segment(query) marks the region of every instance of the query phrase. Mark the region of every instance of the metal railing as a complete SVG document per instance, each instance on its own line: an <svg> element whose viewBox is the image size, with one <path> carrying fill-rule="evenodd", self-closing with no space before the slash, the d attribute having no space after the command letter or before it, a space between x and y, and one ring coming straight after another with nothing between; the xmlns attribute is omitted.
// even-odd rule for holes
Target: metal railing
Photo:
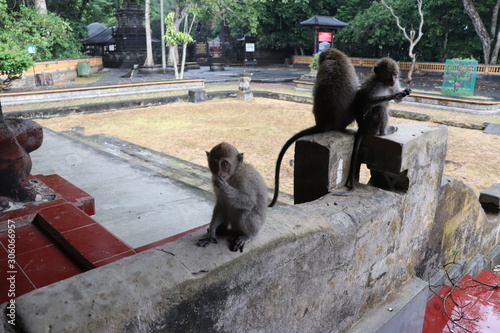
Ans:
<svg viewBox="0 0 500 333"><path fill-rule="evenodd" d="M415 70L425 71L442 72L444 73L445 63L435 63L417 62L415 65ZM500 65L478 65L477 69L477 73L500 74ZM356 66L374 66L374 65L378 59L358 58L351 58L352 63ZM312 57L308 56L293 56L292 59L294 64L310 64L312 61ZM400 69L409 70L411 66L411 62L399 62Z"/></svg>

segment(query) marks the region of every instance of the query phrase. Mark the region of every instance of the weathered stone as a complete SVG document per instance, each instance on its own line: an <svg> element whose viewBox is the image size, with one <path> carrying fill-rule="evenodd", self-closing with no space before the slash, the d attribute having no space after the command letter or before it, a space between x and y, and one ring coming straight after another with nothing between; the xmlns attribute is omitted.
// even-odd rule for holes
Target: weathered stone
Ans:
<svg viewBox="0 0 500 333"><path fill-rule="evenodd" d="M419 173L409 171L411 166L420 167L415 163L415 159L425 155L427 149L434 149L440 146L438 155L446 154L446 145L443 141L447 134L447 128L443 126L429 126L418 124L399 124L397 133L385 136L365 136L362 142L359 159L361 163L366 163L372 174L371 184L378 187L395 191L407 191L411 182L416 182L417 178L411 179L407 178ZM301 203L317 199L331 190L342 186L346 183L350 163L354 138L354 131L345 133L341 132L329 132L305 137L297 141L295 150L294 193L296 203ZM443 162L440 158L430 162L433 166L434 171L442 170L439 164ZM441 173L430 175L434 179L440 179Z"/></svg>
<svg viewBox="0 0 500 333"><path fill-rule="evenodd" d="M489 134L495 134L500 135L500 124L489 123L484 130L484 133Z"/></svg>
<svg viewBox="0 0 500 333"><path fill-rule="evenodd" d="M479 197L479 201L485 209L489 209L500 210L500 183L496 183L487 189L482 192L481 193Z"/></svg>
<svg viewBox="0 0 500 333"><path fill-rule="evenodd" d="M189 96L189 101L195 103L201 102L205 102L207 99L206 91L199 89L195 90L189 90L188 94Z"/></svg>
<svg viewBox="0 0 500 333"><path fill-rule="evenodd" d="M441 176L446 152L446 128L422 126L417 145L404 161L408 172L408 189L405 194L386 191L370 186L361 186L350 196L325 195L318 200L299 205L270 209L266 223L257 237L246 246L243 253L229 252L223 236L218 243L202 249L194 244L206 231L201 230L161 246L26 294L16 299L17 330L27 332L167 332L271 332L275 333L302 332L345 332L357 321L386 300L397 299L393 292L416 276L426 281L430 263L440 262L457 248L463 257L472 258L478 253L489 253L500 240L500 223L488 220L476 199L474 203L472 190L459 181ZM352 140L352 135L344 134L342 142ZM328 160L331 153L320 152ZM427 246L433 250L426 254Z"/></svg>
<svg viewBox="0 0 500 333"><path fill-rule="evenodd" d="M41 126L34 122L29 120L19 120L7 119L3 122L0 122L0 196L6 197L18 202L33 201L37 198L37 192L30 183L28 177L31 171L32 165L31 159L28 153L42 146L43 134ZM4 199L3 207L6 207L7 199Z"/></svg>
<svg viewBox="0 0 500 333"><path fill-rule="evenodd" d="M333 131L305 137L298 140L295 147L294 188L294 200L296 204L312 201L326 194L332 189L340 187L344 185L347 179L354 140L354 131L346 132Z"/></svg>
<svg viewBox="0 0 500 333"><path fill-rule="evenodd" d="M238 91L237 95L237 99L248 101L246 100L252 100L253 98L253 93L250 91Z"/></svg>

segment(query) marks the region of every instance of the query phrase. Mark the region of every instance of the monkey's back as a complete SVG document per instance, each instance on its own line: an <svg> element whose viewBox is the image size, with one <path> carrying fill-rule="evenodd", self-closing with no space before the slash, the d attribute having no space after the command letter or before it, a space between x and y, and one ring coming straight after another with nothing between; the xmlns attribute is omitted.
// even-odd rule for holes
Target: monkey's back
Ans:
<svg viewBox="0 0 500 333"><path fill-rule="evenodd" d="M322 51L320 55L318 72L313 90L313 113L315 117L316 124L326 128L324 130L344 130L347 126L353 122L355 118L354 113L351 109L358 87L358 79L354 67L349 59L345 54L338 50L330 48Z"/></svg>

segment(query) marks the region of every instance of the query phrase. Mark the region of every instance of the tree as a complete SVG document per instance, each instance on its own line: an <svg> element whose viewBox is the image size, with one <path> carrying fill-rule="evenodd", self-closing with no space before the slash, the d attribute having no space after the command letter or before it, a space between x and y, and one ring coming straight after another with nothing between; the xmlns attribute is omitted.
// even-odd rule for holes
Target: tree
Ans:
<svg viewBox="0 0 500 333"><path fill-rule="evenodd" d="M47 13L47 8L46 1L44 0L35 0L35 6L37 9L39 14L43 15Z"/></svg>
<svg viewBox="0 0 500 333"><path fill-rule="evenodd" d="M409 55L412 60L412 64L409 71L407 77L407 81L409 85L412 80L412 75L414 70L416 59L416 53L413 52L415 46L419 42L423 35L423 31L422 31L424 20L424 16L422 10L422 0L417 0L417 6L420 19L420 22L418 30L418 36L415 36L415 30L411 24L410 34L406 33L406 28L403 27L400 22L400 18L395 14L394 10L391 6L387 5L386 1L381 0L382 4L390 11L392 16L396 19L396 23L398 27L403 33L405 37L410 43L409 51Z"/></svg>
<svg viewBox="0 0 500 333"><path fill-rule="evenodd" d="M482 44L484 61L485 64L496 64L500 47L500 32L497 28L498 22L498 16L500 5L500 0L496 0L495 4L492 11L490 34L488 31L472 0L463 0L463 5L473 24L476 32L480 39ZM492 50L493 43L494 45Z"/></svg>
<svg viewBox="0 0 500 333"><path fill-rule="evenodd" d="M82 56L80 49L81 45L75 37L71 28L66 21L53 13L39 14L36 8L30 7L20 6L18 11L12 11L8 10L5 0L0 0L0 44L20 45L24 49L28 45L34 45L37 50L34 60L44 60L71 57L77 57Z"/></svg>
<svg viewBox="0 0 500 333"><path fill-rule="evenodd" d="M154 62L152 48L151 32L150 13L150 0L146 0L145 3L145 19L146 41L146 59L144 63L144 66L154 66Z"/></svg>
<svg viewBox="0 0 500 333"><path fill-rule="evenodd" d="M0 90L8 89L12 81L21 77L22 73L32 67L34 62L23 46L17 45L14 42L4 43L0 43L0 76L7 76L7 78L2 81L0 85Z"/></svg>
<svg viewBox="0 0 500 333"><path fill-rule="evenodd" d="M343 21L349 23L349 26L340 30L335 36L336 46L347 53L352 56L377 58L375 57L390 56L399 61L403 56L401 53L404 43L404 37L399 30L395 31L390 23L393 19L389 11L378 1L373 1L369 6L356 12L350 9L342 10L338 18ZM360 5L359 8L364 8ZM345 17L340 15L346 15Z"/></svg>
<svg viewBox="0 0 500 333"><path fill-rule="evenodd" d="M185 15L183 14L185 18L184 31L182 32L176 30L174 17L176 13L170 12L165 19L165 26L166 26L164 38L169 47L170 51L170 57L172 57L175 75L176 79L182 79L183 77L185 60L186 56L186 48L188 43L194 41L190 34L194 21L196 14L194 16L191 24L188 29L188 8L186 8L182 11L185 11ZM177 63L178 63L176 53L173 52L173 49L176 48L179 43L183 45L183 52L181 64L181 71L180 76L178 72Z"/></svg>

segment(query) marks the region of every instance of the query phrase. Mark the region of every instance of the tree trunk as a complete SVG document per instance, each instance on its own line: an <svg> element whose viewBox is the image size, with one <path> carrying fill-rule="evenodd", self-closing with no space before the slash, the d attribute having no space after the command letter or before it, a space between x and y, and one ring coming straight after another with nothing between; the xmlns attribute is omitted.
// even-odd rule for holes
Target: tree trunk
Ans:
<svg viewBox="0 0 500 333"><path fill-rule="evenodd" d="M46 2L45 0L35 0L35 6L37 9L39 14L45 14L47 13L47 9Z"/></svg>
<svg viewBox="0 0 500 333"><path fill-rule="evenodd" d="M146 41L146 49L147 53L146 58L144 65L145 66L153 66L154 64L153 54L152 49L151 32L150 19L150 0L146 0L145 3L145 19Z"/></svg>
<svg viewBox="0 0 500 333"><path fill-rule="evenodd" d="M409 71L407 75L407 79L406 81L409 87L411 85L412 81L412 77L415 67L416 59L416 55L413 55L412 59L412 63L410 67Z"/></svg>
<svg viewBox="0 0 500 333"><path fill-rule="evenodd" d="M471 19L477 34L481 41L483 49L484 61L486 65L490 64L491 38L486 29L481 18L478 13L474 5L472 0L463 0L463 4L465 9L467 13Z"/></svg>

